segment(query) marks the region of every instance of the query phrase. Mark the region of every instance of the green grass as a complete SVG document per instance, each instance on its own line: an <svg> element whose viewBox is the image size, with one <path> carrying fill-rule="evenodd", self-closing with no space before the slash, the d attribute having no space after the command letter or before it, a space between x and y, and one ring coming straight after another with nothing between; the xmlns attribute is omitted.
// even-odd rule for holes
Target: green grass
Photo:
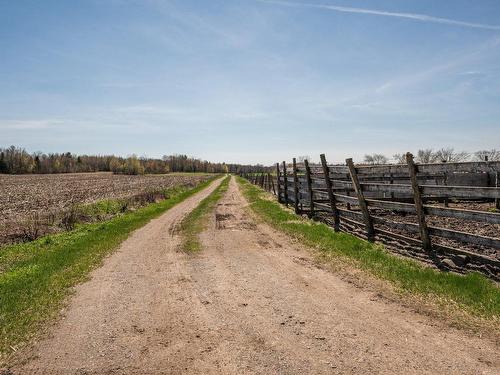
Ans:
<svg viewBox="0 0 500 375"><path fill-rule="evenodd" d="M135 211L126 213L105 222L81 225L72 231L44 237L29 243L19 244L0 247L0 354L7 354L12 347L27 340L38 332L48 320L56 316L72 286L86 279L90 271L100 265L104 257L114 250L134 231L177 204L208 186L215 177L191 189L179 188L170 191L168 199L148 205ZM107 210L105 202L100 209Z"/></svg>
<svg viewBox="0 0 500 375"><path fill-rule="evenodd" d="M151 203L151 201L146 201L144 196L141 201L141 194L127 198L105 199L97 202L88 204L81 204L74 207L78 215L87 218L87 221L96 220L100 220L108 218L111 216L126 212ZM183 186L175 186L171 188L151 191L150 192L154 198L167 199L180 193L188 189Z"/></svg>
<svg viewBox="0 0 500 375"><path fill-rule="evenodd" d="M101 201L89 204L83 205L77 207L79 213L83 215L88 216L92 218L99 218L104 217L108 215L115 215L124 211L126 206L126 199L106 199Z"/></svg>
<svg viewBox="0 0 500 375"><path fill-rule="evenodd" d="M353 263L357 267L369 272L377 277L388 281L400 291L427 297L440 303L444 302L455 306L474 315L493 321L497 321L500 314L500 290L492 281L477 273L463 275L441 272L427 267L414 260L401 258L389 253L380 245L367 242L345 233L336 233L326 225L301 218L274 201L269 199L265 192L241 178L237 178L242 190L252 209L267 223L308 245L316 248L324 254Z"/></svg>
<svg viewBox="0 0 500 375"><path fill-rule="evenodd" d="M205 176L209 176L213 175L213 173L205 172L170 172L165 175L174 176L191 176L196 175ZM219 175L221 174L216 174Z"/></svg>
<svg viewBox="0 0 500 375"><path fill-rule="evenodd" d="M182 236L182 249L187 252L195 252L201 250L201 244L199 240L199 235L204 229L206 216L213 210L216 204L221 198L225 191L227 191L230 176L227 176L215 190L207 197L200 202L198 206L185 217L181 222L179 227L179 231Z"/></svg>

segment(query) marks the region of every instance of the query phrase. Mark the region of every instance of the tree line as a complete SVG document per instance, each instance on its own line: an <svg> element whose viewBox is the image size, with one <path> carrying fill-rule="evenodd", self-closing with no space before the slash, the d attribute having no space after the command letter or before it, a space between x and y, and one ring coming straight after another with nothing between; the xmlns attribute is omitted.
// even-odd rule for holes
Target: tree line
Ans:
<svg viewBox="0 0 500 375"><path fill-rule="evenodd" d="M77 155L70 152L62 153L47 153L37 152L29 153L23 148L11 146L6 148L0 148L0 173L9 174L40 174L63 173L96 172L104 171L123 174L160 174L174 172L230 173L237 173L251 170L264 171L265 167L258 165L254 166L234 164L215 163L184 155L165 155L161 159L135 156L123 157L112 155Z"/></svg>
<svg viewBox="0 0 500 375"><path fill-rule="evenodd" d="M442 148L437 150L429 149L419 149L414 156L416 163L431 163L454 162L477 161L500 161L500 150L493 149L491 150L482 150L471 153L463 151L455 151L454 148ZM387 164L392 161L398 164L402 164L406 163L406 153L400 153L394 154L391 161L386 155L374 153L376 154L368 154L364 156L363 164Z"/></svg>

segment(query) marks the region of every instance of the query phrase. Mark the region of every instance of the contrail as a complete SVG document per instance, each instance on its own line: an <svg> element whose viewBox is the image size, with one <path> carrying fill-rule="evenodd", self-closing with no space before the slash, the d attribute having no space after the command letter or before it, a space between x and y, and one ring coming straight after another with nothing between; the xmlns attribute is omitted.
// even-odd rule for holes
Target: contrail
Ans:
<svg viewBox="0 0 500 375"><path fill-rule="evenodd" d="M500 25L493 25L469 22L445 18L430 16L425 14L393 12L369 9L340 6L320 4L290 2L275 0L256 0L260 2L280 5L294 7L303 7L321 9L325 9L333 11L348 13L352 13L373 15L391 17L404 18L424 22L429 22L452 25L473 28L491 30L500 30Z"/></svg>

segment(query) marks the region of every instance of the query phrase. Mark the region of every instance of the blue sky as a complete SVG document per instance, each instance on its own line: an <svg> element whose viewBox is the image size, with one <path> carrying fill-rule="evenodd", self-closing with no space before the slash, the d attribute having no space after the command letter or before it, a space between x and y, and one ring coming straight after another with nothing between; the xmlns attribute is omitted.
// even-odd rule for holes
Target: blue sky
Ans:
<svg viewBox="0 0 500 375"><path fill-rule="evenodd" d="M486 148L500 148L500 2L496 0L413 1L351 0L262 1L252 0L213 1L123 0L32 0L0 0L0 145L20 145L31 151L156 155L184 153L216 161L266 164L300 155L309 155L316 159L324 151L329 160L339 162L350 156L360 160L364 154L376 152L388 155L425 148L451 147L471 151Z"/></svg>

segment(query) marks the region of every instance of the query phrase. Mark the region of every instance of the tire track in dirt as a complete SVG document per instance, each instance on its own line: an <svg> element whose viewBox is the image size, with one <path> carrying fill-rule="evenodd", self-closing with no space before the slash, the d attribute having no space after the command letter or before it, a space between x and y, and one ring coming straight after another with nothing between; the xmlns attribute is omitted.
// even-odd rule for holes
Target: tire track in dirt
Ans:
<svg viewBox="0 0 500 375"><path fill-rule="evenodd" d="M497 374L499 364L496 344L488 340L470 337L460 331L434 323L431 318L412 312L396 303L379 298L374 292L360 290L329 271L317 267L310 253L265 225L256 223L246 210L246 203L233 178L224 197L218 205L208 228L201 236L204 247L199 254L189 255L178 251L179 239L168 230L215 187L215 183L208 189L173 208L161 217L134 233L115 254L108 258L103 267L93 273L90 281L79 286L62 320L53 327L52 334L34 347L25 365L12 370L14 374L350 374L398 373Z"/></svg>

